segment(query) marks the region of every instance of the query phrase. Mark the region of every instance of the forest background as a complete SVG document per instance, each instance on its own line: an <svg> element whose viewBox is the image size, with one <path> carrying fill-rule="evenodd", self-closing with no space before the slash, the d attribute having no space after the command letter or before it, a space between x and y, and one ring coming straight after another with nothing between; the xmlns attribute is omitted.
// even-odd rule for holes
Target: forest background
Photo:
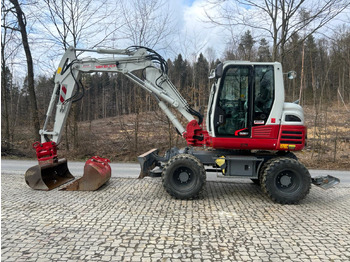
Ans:
<svg viewBox="0 0 350 262"><path fill-rule="evenodd" d="M211 84L208 78L210 70L215 68L219 61L229 60L276 61L282 62L284 71L296 70L297 78L291 81L285 80L286 101L298 101L304 107L308 129L308 146L297 155L308 167L350 169L350 2L335 0L268 0L264 1L236 0L207 0L195 1L137 0L121 1L89 0L33 1L3 0L1 10L2 18L1 37L1 148L3 157L17 157L36 158L31 144L39 138L38 131L42 125L54 86L54 72L63 53L70 45L82 48L125 48L131 45L140 45L153 48L167 59L170 79L194 108L206 108ZM152 97L120 74L95 73L83 75L84 99L74 103L65 127L64 139L60 145L59 156L77 160L85 159L97 154L109 158L113 161L134 161L137 155L155 147L163 151L173 146L183 147L186 143L176 132L166 117L161 113ZM187 11L181 16L179 6L185 6Z"/></svg>

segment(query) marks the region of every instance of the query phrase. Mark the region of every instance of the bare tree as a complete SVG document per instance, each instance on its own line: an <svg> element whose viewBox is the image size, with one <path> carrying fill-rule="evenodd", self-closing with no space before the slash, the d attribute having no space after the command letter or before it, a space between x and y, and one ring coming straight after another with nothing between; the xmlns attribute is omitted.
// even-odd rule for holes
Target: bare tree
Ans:
<svg viewBox="0 0 350 262"><path fill-rule="evenodd" d="M169 38L173 33L173 26L172 28L173 21L172 14L169 9L169 6L166 0L126 0L122 2L122 15L125 25L122 29L123 34L129 42L133 45L145 46L151 48L157 48L157 51L164 50L168 47L168 42ZM129 99L133 102L129 104L133 106L133 111L135 115L133 126L133 135L134 153L138 153L139 145L139 141L140 119L139 115L142 109L144 103L150 99L150 95L138 87L134 85L131 87L133 92L129 92Z"/></svg>
<svg viewBox="0 0 350 262"><path fill-rule="evenodd" d="M285 50L286 44L294 33L298 33L306 28L309 29L302 40L306 39L310 35L314 33L336 17L350 5L350 0L345 0L341 1L337 0L297 0L293 1L277 0L207 0L211 5L215 5L219 10L219 15L211 15L208 8L206 12L209 21L217 25L221 25L232 31L232 28L247 27L256 30L261 31L263 35L269 36L273 40L272 55L273 61L278 60L282 61L285 55L288 50ZM310 15L300 20L300 15L305 11Z"/></svg>
<svg viewBox="0 0 350 262"><path fill-rule="evenodd" d="M44 39L50 42L63 47L65 51L70 46L78 47L78 45L91 48L105 43L122 25L115 14L116 8L111 5L110 1L104 0L92 1L94 0L64 0L58 1L45 0L32 7L36 10L37 18L44 29L45 34ZM113 17L113 22L109 22L108 17Z"/></svg>
<svg viewBox="0 0 350 262"><path fill-rule="evenodd" d="M38 12L37 18L44 29L46 40L61 47L66 51L69 46L91 48L98 46L112 36L122 25L116 26L116 23L111 23L105 18L111 17L115 9L108 0L101 0L97 1L89 0L63 0L59 1L43 0L40 5L34 6ZM74 147L78 146L78 127L77 123L79 118L80 111L78 106L75 103L72 108L72 114L67 122L67 125L72 125L72 128L66 127L66 131L72 130L72 135ZM69 133L66 132L66 145L68 151L69 145L68 141ZM114 22L118 20L114 15Z"/></svg>
<svg viewBox="0 0 350 262"><path fill-rule="evenodd" d="M133 45L141 45L153 48L157 45L157 50L165 49L168 45L169 38L173 33L173 26L174 22L173 15L170 10L166 0L129 0L123 2L122 10L123 14L123 19L126 23L123 29L123 33L128 40L132 42Z"/></svg>
<svg viewBox="0 0 350 262"><path fill-rule="evenodd" d="M9 147L10 135L9 113L8 92L8 83L7 70L5 48L9 40L8 33L12 34L13 30L9 29L9 25L7 23L7 16L10 11L6 5L5 7L5 3L3 0L1 8L2 31L1 34L1 97L3 111L2 109L2 115L4 126L5 132L4 136L7 149Z"/></svg>
<svg viewBox="0 0 350 262"><path fill-rule="evenodd" d="M31 51L29 44L27 30L26 26L27 24L26 17L22 10L21 6L17 0L10 0L13 6L13 11L17 19L18 24L12 29L19 31L21 34L22 39L22 43L26 57L27 65L27 70L28 70L27 74L28 88L29 96L31 107L32 120L33 126L33 131L34 137L38 140L40 139L39 132L40 127L38 114L38 110L35 91L34 84L34 72L33 61Z"/></svg>

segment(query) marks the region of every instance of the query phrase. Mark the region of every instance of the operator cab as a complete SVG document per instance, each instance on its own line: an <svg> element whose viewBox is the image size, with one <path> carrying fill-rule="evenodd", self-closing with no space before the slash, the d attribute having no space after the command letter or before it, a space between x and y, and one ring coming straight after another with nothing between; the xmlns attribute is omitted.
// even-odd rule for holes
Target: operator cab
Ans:
<svg viewBox="0 0 350 262"><path fill-rule="evenodd" d="M213 139L213 143L221 141L224 146L217 145L215 146L225 148L229 147L238 148L247 148L262 146L255 142L253 146L249 145L249 139L254 138L276 139L278 134L278 127L280 123L281 114L283 109L284 93L282 70L280 63L256 63L241 61L228 61L218 65L215 71L216 83L213 84L210 96L208 109L207 124L208 130L210 135ZM237 138L237 141L233 141L232 138ZM233 145L224 145L227 142ZM229 138L229 140L221 139L219 138Z"/></svg>
<svg viewBox="0 0 350 262"><path fill-rule="evenodd" d="M212 87L218 91L212 92L214 96L209 107L211 112L210 116L213 120L210 126L216 137L249 137L251 134L251 127L258 125L265 125L269 117L274 100L274 66L270 64L259 65L239 64L233 63L227 64L224 68L224 64L220 64L216 70L216 73L219 73L217 83Z"/></svg>

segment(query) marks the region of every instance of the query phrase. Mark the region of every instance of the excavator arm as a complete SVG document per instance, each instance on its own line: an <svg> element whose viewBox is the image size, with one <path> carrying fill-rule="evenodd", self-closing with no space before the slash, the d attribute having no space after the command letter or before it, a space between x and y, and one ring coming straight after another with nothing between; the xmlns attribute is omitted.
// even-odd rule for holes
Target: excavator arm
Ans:
<svg viewBox="0 0 350 262"><path fill-rule="evenodd" d="M26 173L26 183L34 189L50 190L74 178L68 170L66 159L58 159L57 152L57 146L61 141L63 130L72 104L82 98L84 94L84 88L80 80L81 74L97 72L119 73L124 75L153 96L160 107L170 120L177 130L187 141L188 145L195 146L204 145L207 132L202 130L201 124L203 119L200 113L191 108L170 80L167 74L167 63L160 55L151 49L145 47L135 46L125 49L77 49L70 46L61 60L54 79L55 84L43 128L39 132L42 140L33 144L36 152L39 165L31 168ZM109 160L95 156L87 162L84 171L83 181L74 182L74 186L66 188L66 190L89 190L101 186L110 176ZM108 55L111 57L99 58L88 57L81 59L77 57L76 52ZM177 110L188 122L185 129L174 113L170 110L169 106ZM134 72L142 70L142 78L138 77ZM54 114L53 128L51 122Z"/></svg>
<svg viewBox="0 0 350 262"><path fill-rule="evenodd" d="M168 117L179 133L190 140L194 137L188 137L188 133L193 133L192 129L188 132L188 128L184 128L177 118L169 108L169 105L174 108L184 116L187 121L198 128L202 121L202 117L199 112L193 110L171 82L167 74L167 68L166 61L158 54L153 50L143 47L131 47L127 49L97 49L93 50L81 49L77 49L70 47L64 55L59 65L55 78L55 86L47 112L45 122L43 128L40 132L42 143L51 141L57 144L61 141L63 127L65 123L72 103L80 98L83 87L79 80L82 73L102 72L117 73L121 73L152 95L155 99L159 106ZM114 55L114 57L101 59L95 58L90 58L78 59L76 55L77 51L91 52L93 53ZM52 116L55 103L56 105L56 112L53 130L48 129L49 120ZM142 80L134 72L139 70L142 70ZM195 120L194 116L198 117L198 121ZM202 139L197 133L199 140Z"/></svg>

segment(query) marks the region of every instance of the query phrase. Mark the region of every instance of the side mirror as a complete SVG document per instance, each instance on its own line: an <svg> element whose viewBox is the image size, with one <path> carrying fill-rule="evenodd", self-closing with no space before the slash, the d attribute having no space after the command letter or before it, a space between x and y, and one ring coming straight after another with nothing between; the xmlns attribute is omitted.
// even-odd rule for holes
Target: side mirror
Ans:
<svg viewBox="0 0 350 262"><path fill-rule="evenodd" d="M290 79L291 80L296 78L297 74L295 71L290 71L287 73L288 79Z"/></svg>
<svg viewBox="0 0 350 262"><path fill-rule="evenodd" d="M209 76L209 79L214 79L215 77L215 69L211 69Z"/></svg>
<svg viewBox="0 0 350 262"><path fill-rule="evenodd" d="M221 64L218 64L215 70L215 78L219 79L218 78L222 77L223 73L223 63L219 63Z"/></svg>

